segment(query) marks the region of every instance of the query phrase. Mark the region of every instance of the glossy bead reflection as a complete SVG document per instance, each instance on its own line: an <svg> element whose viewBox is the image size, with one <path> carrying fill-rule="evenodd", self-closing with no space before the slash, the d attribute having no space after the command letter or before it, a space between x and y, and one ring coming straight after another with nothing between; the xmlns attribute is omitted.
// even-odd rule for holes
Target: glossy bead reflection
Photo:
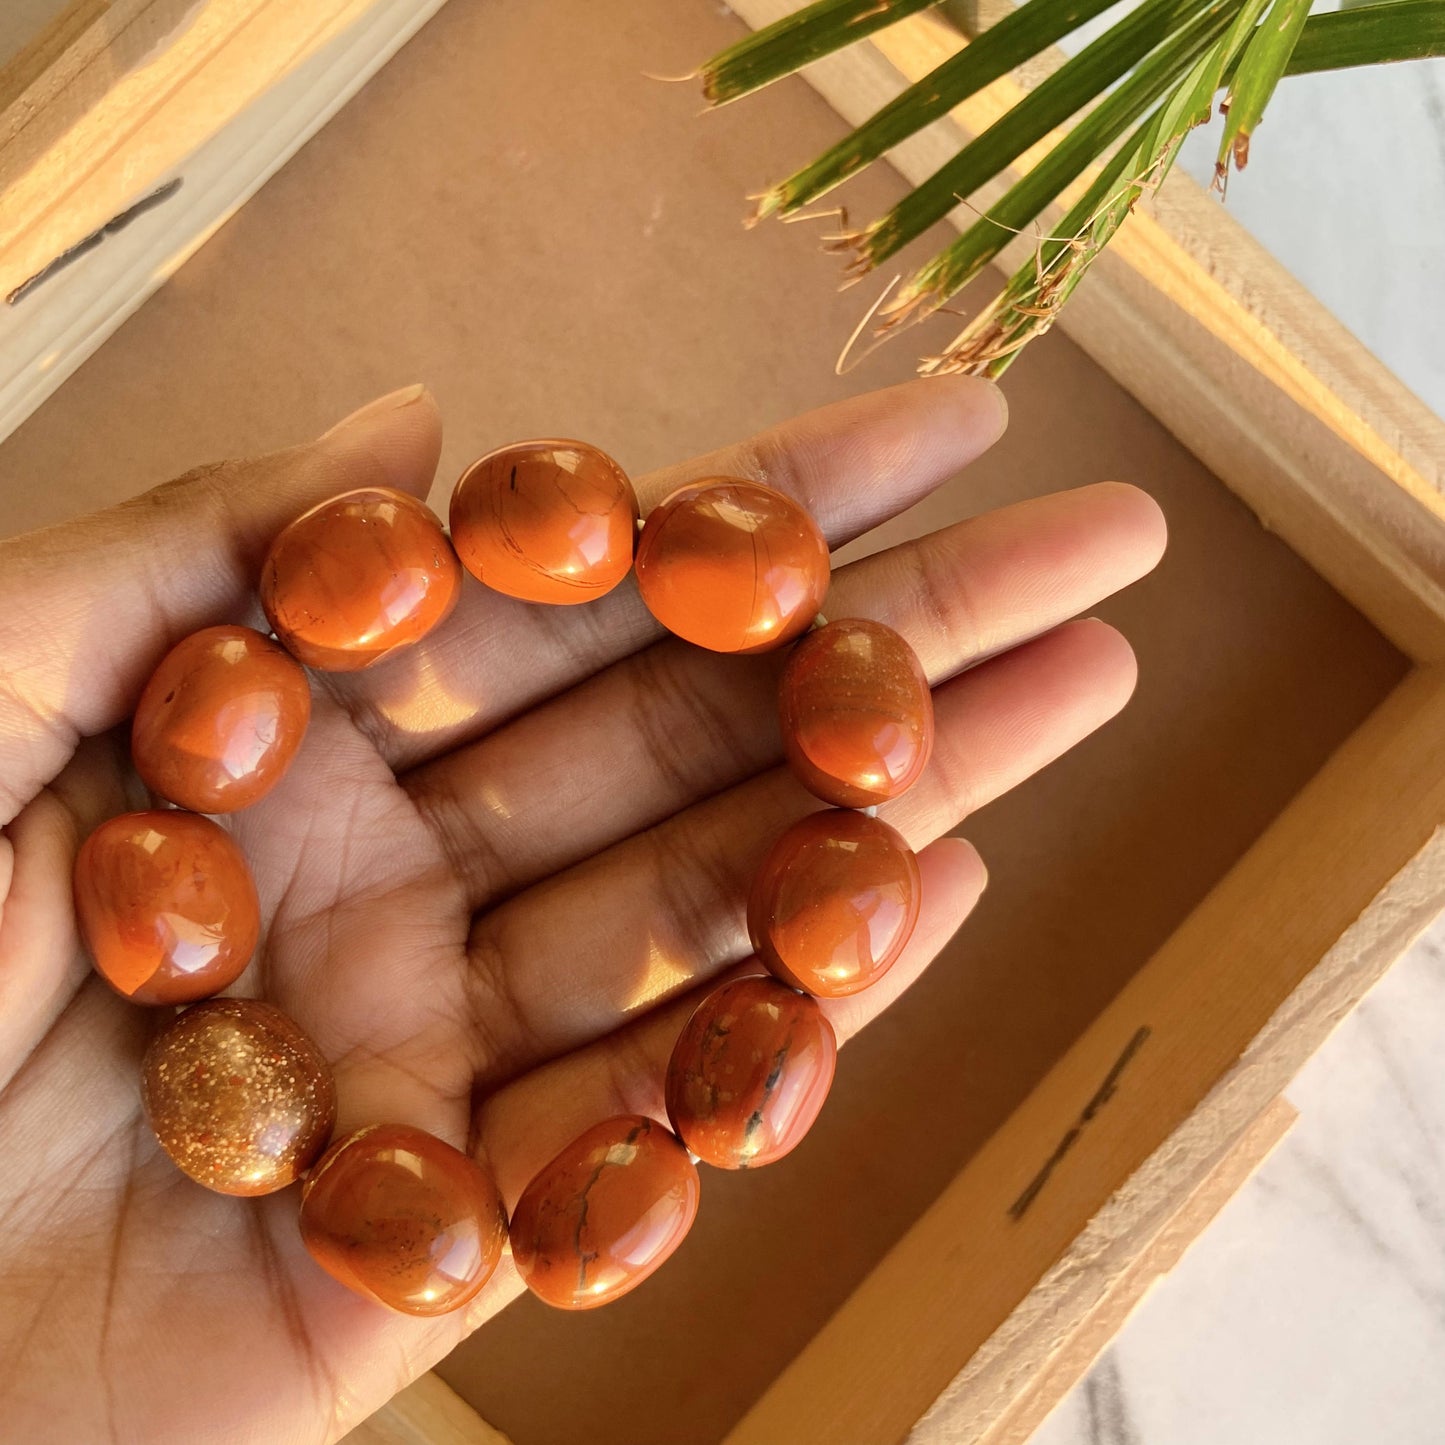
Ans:
<svg viewBox="0 0 1445 1445"><path fill-rule="evenodd" d="M782 1158L801 1141L821 1109L833 1080L837 1048L833 1028L814 999L799 994L772 978L757 976L728 981L707 995L686 1024L670 1058L666 1083L668 1118L686 1147L705 1162L727 1169L758 1167Z"/></svg>
<svg viewBox="0 0 1445 1445"><path fill-rule="evenodd" d="M638 501L626 474L608 455L587 444L563 439L519 442L492 452L471 465L458 482L450 504L450 534L462 564L483 584L500 592L533 603L570 604L589 602L614 588L630 571L636 539Z"/></svg>
<svg viewBox="0 0 1445 1445"><path fill-rule="evenodd" d="M513 1258L526 1285L542 1300L561 1309L593 1309L625 1294L651 1275L678 1248L695 1218L700 1193L697 1172L684 1149L666 1128L642 1116L621 1116L594 1126L560 1153L530 1182L513 1211L511 1234Z"/></svg>
<svg viewBox="0 0 1445 1445"><path fill-rule="evenodd" d="M256 1000L212 999L181 1013L151 1042L142 1062L142 1101L153 1132L172 1161L194 1181L223 1194L253 1196L275 1192L299 1177L324 1149L335 1120L335 1094L331 1071L316 1046L296 1023L278 1009Z"/></svg>
<svg viewBox="0 0 1445 1445"><path fill-rule="evenodd" d="M227 987L244 970L258 943L260 920L256 890L241 850L218 824L194 814L171 810L156 810L115 816L94 830L79 850L74 867L74 897L80 934L98 972L121 994L140 1004L178 1004L204 998Z"/></svg>
<svg viewBox="0 0 1445 1445"><path fill-rule="evenodd" d="M413 1315L432 1316L456 1310L474 1298L494 1272L507 1237L507 1221L499 1192L488 1174L467 1155L423 1130L391 1123L363 1129L334 1144L307 1177L302 1193L299 1223L304 1244L316 1262L343 1285L390 1308Z"/></svg>
<svg viewBox="0 0 1445 1445"><path fill-rule="evenodd" d="M449 615L460 591L461 569L439 522L423 502L399 491L377 487L351 491L311 509L286 527L275 540L262 569L260 591L265 613L282 644L303 663L321 670L352 671L364 668L421 639Z"/></svg>
<svg viewBox="0 0 1445 1445"><path fill-rule="evenodd" d="M806 629L820 610L830 580L827 544L813 519L793 499L755 481L714 478L691 483L673 492L648 516L639 541L636 563L638 583L644 602L663 627L697 646L728 653L756 653L780 646Z"/></svg>
<svg viewBox="0 0 1445 1445"><path fill-rule="evenodd" d="M881 977L898 957L915 927L920 907L920 877L917 859L897 831L879 820L857 812L828 810L810 815L789 829L768 853L756 875L748 905L748 923L753 945L769 970L784 981L819 997L836 998L859 992Z"/></svg>
<svg viewBox="0 0 1445 1445"><path fill-rule="evenodd" d="M933 701L923 669L911 647L893 629L867 619L833 620L798 642L787 662L779 688L780 723L788 762L796 778L815 795L837 806L863 808L897 796L913 784L924 770L934 743Z"/></svg>
<svg viewBox="0 0 1445 1445"><path fill-rule="evenodd" d="M151 790L179 806L203 813L227 813L253 804L280 780L301 744L310 715L310 692L304 670L284 649L252 628L216 625L184 638L163 659L140 696L132 726L132 754L137 772Z"/></svg>

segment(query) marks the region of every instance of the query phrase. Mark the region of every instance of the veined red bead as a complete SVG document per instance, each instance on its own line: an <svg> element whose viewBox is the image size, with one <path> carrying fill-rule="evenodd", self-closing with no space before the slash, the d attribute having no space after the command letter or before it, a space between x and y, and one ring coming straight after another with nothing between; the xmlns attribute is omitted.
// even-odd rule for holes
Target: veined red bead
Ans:
<svg viewBox="0 0 1445 1445"><path fill-rule="evenodd" d="M513 1211L511 1234L513 1258L527 1287L545 1302L562 1309L581 1310L603 1305L635 1288L659 1268L684 1240L696 1214L700 1192L697 1171L680 1143L669 1131L649 1118L628 1115L598 1123L561 1152L527 1186Z"/></svg>
<svg viewBox="0 0 1445 1445"><path fill-rule="evenodd" d="M836 998L859 992L882 977L900 955L916 924L921 904L918 861L897 831L874 817L843 810L827 810L805 817L783 834L764 860L756 876L748 904L748 925L754 947L770 971L787 983L819 997Z"/></svg>
<svg viewBox="0 0 1445 1445"><path fill-rule="evenodd" d="M321 671L360 670L423 638L449 615L459 595L462 571L438 520L421 500L384 486L353 490L314 507L287 526L274 541L261 571L260 593L264 610L279 640L298 660Z"/></svg>
<svg viewBox="0 0 1445 1445"><path fill-rule="evenodd" d="M685 1026L672 1053L665 1082L668 1114L681 1141L699 1158L720 1168L739 1169L770 1164L790 1152L802 1139L822 1108L834 1076L837 1048L834 1030L816 1001L766 976L751 976L724 983L705 996Z"/></svg>
<svg viewBox="0 0 1445 1445"><path fill-rule="evenodd" d="M305 671L282 647L249 627L216 625L181 639L162 660L141 695L132 724L131 745L136 770L150 789L177 805L201 813L227 813L249 806L267 793L285 773L302 742L310 715L310 693Z"/></svg>
<svg viewBox="0 0 1445 1445"><path fill-rule="evenodd" d="M117 992L140 1004L170 1005L192 1002L223 990L241 974L255 950L260 930L259 904L250 871L238 846L221 826L196 814L173 810L152 810L113 817L92 831L77 854L73 876L75 905L81 937L98 971Z"/></svg>
<svg viewBox="0 0 1445 1445"><path fill-rule="evenodd" d="M577 441L547 439L515 443L487 454L469 467L456 484L450 507L451 538L462 563L485 586L528 602L565 605L592 601L614 588L630 571L637 536L638 502L629 479L618 464L599 449Z"/></svg>
<svg viewBox="0 0 1445 1445"><path fill-rule="evenodd" d="M466 1154L423 1130L408 1125L386 1124L362 1129L333 1144L311 1171L303 1186L299 1219L303 1243L317 1263L347 1288L403 1313L428 1317L456 1310L475 1297L495 1271L507 1236L507 1221L500 1195L490 1176Z"/></svg>
<svg viewBox="0 0 1445 1445"><path fill-rule="evenodd" d="M931 754L934 738L934 709L927 678L914 651L895 630L867 619L834 619L798 642L788 660L779 687L779 715L786 756L794 775L811 793L836 806L859 808L875 805L901 794L920 777Z"/></svg>
<svg viewBox="0 0 1445 1445"><path fill-rule="evenodd" d="M689 642L721 653L757 653L780 646L807 629L823 603L830 577L827 544L813 519L794 500L760 483L739 479L715 478L690 483L673 492L647 518L639 540L636 562L638 585L645 603L661 625Z"/></svg>

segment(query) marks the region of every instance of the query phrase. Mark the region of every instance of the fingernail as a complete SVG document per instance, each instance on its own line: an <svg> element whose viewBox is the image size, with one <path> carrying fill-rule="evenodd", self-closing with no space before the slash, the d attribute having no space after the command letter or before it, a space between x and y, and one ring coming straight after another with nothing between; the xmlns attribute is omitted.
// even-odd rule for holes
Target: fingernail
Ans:
<svg viewBox="0 0 1445 1445"><path fill-rule="evenodd" d="M990 379L984 379L992 394L999 413L999 420L998 435L1002 436L1007 428L1009 420L1009 407L1007 399L1001 387L995 382Z"/></svg>
<svg viewBox="0 0 1445 1445"><path fill-rule="evenodd" d="M343 433L350 433L368 427L378 418L415 403L426 393L426 386L420 382L397 390L371 401L353 412L322 434L321 440L333 438Z"/></svg>

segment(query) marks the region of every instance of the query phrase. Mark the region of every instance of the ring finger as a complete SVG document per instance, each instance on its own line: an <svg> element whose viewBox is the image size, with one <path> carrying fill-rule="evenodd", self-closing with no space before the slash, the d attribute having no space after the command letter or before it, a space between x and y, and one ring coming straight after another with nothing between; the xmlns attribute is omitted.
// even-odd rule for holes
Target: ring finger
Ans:
<svg viewBox="0 0 1445 1445"><path fill-rule="evenodd" d="M470 1016L484 1022L474 1062L481 1090L602 1034L711 975L748 951L744 918L747 886L762 855L783 827L818 805L782 770L777 769L701 803L516 896L476 921L469 945ZM1032 774L1117 712L1133 689L1134 656L1120 635L1103 623L1088 621L1067 625L957 677L936 691L937 737L933 761L917 786L882 812L916 850L949 830L965 815Z"/></svg>

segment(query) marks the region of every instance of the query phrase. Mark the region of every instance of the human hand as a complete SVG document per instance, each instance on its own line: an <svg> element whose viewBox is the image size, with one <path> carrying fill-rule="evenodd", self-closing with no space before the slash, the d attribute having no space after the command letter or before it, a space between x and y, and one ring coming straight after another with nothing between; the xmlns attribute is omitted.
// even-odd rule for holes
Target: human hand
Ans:
<svg viewBox="0 0 1445 1445"><path fill-rule="evenodd" d="M789 821L818 805L782 770L774 703L779 657L720 657L663 637L629 583L589 607L529 607L467 581L458 611L423 643L365 673L313 675L313 721L296 763L273 793L229 821L256 874L265 924L259 953L233 992L272 1000L309 1031L336 1071L340 1132L376 1121L410 1122L475 1153L494 1173L510 1206L538 1168L596 1120L631 1111L662 1117L662 1072L699 987L747 955L744 902L755 864ZM342 1435L520 1290L509 1262L460 1314L427 1320L396 1315L345 1291L307 1257L296 1230L296 1190L250 1201L211 1194L180 1175L155 1144L139 1107L139 1057L166 1012L127 1004L92 973L78 945L69 878L78 843L105 816L147 804L127 761L124 722L155 663L180 636L217 621L256 621L255 576L270 538L304 508L348 488L379 483L426 495L439 457L440 419L430 396L415 388L374 403L314 444L201 470L111 511L0 544L0 1201L0 1417L17 1440L322 1442ZM914 646L936 690L937 749L921 782L882 813L921 852L923 915L904 956L874 989L823 1005L842 1040L862 1027L919 975L970 911L986 880L975 850L944 832L1113 716L1131 693L1135 664L1126 642L1104 623L1066 621L1153 567L1165 539L1158 507L1138 490L1106 483L994 511L838 570L824 611L886 621ZM752 475L799 497L836 546L919 500L994 441L1004 425L998 393L984 382L942 377L851 400L637 483L644 511L685 479L714 474Z"/></svg>

